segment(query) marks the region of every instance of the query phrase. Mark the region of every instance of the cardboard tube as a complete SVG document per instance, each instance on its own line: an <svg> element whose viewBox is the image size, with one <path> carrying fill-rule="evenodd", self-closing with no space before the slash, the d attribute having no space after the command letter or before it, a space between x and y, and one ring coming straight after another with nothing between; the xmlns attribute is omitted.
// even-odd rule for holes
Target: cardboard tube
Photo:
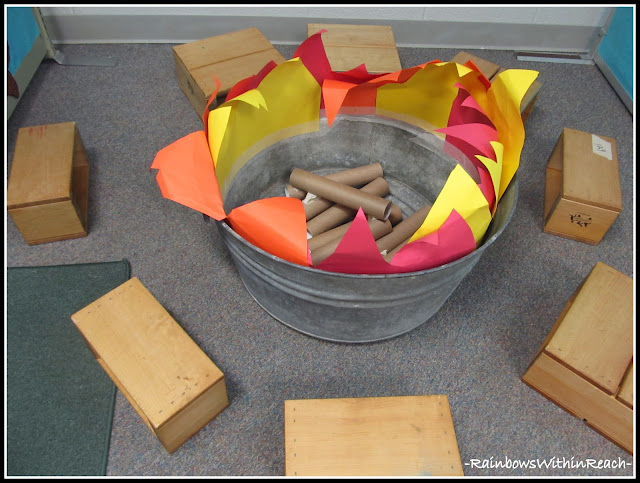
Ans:
<svg viewBox="0 0 640 483"><path fill-rule="evenodd" d="M302 200L306 197L307 193L307 192L298 189L289 184L288 183L285 187L285 194L286 196Z"/></svg>
<svg viewBox="0 0 640 483"><path fill-rule="evenodd" d="M394 204L392 204L392 206L391 211L389 216L389 220L394 227L396 225L403 220L403 217L402 212L398 206Z"/></svg>
<svg viewBox="0 0 640 483"><path fill-rule="evenodd" d="M311 251L311 256L313 265L319 264L333 253L341 241L343 237L336 238L314 250ZM372 234L375 240L388 233L392 230L392 226L389 220L381 221L377 219L370 219L368 222Z"/></svg>
<svg viewBox="0 0 640 483"><path fill-rule="evenodd" d="M375 179L383 176L383 170L380 163L375 163L367 165L340 171L328 174L322 177L324 177L340 183L346 184L350 186L357 187L367 184Z"/></svg>
<svg viewBox="0 0 640 483"><path fill-rule="evenodd" d="M376 179L383 176L383 170L380 162L328 174L323 177L354 187L359 187ZM321 213L333 205L332 201L318 197L305 204L305 213L307 221ZM306 195L306 192L294 187L289 183L285 188L285 192L295 190ZM303 197L299 199L304 199L304 195Z"/></svg>
<svg viewBox="0 0 640 483"><path fill-rule="evenodd" d="M348 220L354 218L357 212L358 211L341 205L334 204L334 205L327 209L307 222L307 231L314 237L315 237L344 223Z"/></svg>
<svg viewBox="0 0 640 483"><path fill-rule="evenodd" d="M335 204L314 217L307 221L307 229L310 234L316 236L341 224L354 217L358 210L338 204ZM389 186L384 178L377 178L361 188L360 191L381 197L386 196L389 192Z"/></svg>
<svg viewBox="0 0 640 483"><path fill-rule="evenodd" d="M299 168L295 168L290 175L290 183L295 187L312 193L320 197L341 205L357 210L361 207L365 214L372 216L380 220L386 220L389 216L391 208L391 201L355 188L306 171Z"/></svg>
<svg viewBox="0 0 640 483"><path fill-rule="evenodd" d="M310 220L323 212L335 204L331 201L327 200L323 198L317 198L309 202L304 205L306 220Z"/></svg>
<svg viewBox="0 0 640 483"><path fill-rule="evenodd" d="M308 244L309 248L312 252L321 246L335 239L343 236L351 225L353 222L348 222L344 224L331 229L309 239Z"/></svg>
<svg viewBox="0 0 640 483"><path fill-rule="evenodd" d="M386 250L388 254L397 247L404 241L412 237L415 232L420 228L431 208L431 205L426 205L395 226L391 232L381 238L376 242L379 249L382 252Z"/></svg>
<svg viewBox="0 0 640 483"><path fill-rule="evenodd" d="M389 252L385 255L383 255L383 258L390 264L392 260L395 255L399 251L408 243L410 238L407 238L394 249L390 252Z"/></svg>

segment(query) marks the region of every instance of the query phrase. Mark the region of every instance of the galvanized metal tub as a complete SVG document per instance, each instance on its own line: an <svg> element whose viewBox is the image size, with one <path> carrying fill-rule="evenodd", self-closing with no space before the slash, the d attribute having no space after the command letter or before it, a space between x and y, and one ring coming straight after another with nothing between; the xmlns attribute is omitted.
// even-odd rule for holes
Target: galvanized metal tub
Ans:
<svg viewBox="0 0 640 483"><path fill-rule="evenodd" d="M242 238L223 221L216 223L247 290L262 308L278 321L304 334L333 342L363 343L383 340L401 335L423 324L438 311L508 224L516 207L518 187L515 176L499 203L493 219L479 247L468 255L445 265L417 272L382 275L358 275L329 272L294 264L259 249ZM391 191L389 197L408 216L428 202L433 203L457 161L442 152L442 141L431 133L402 122L374 116L339 116L330 128L323 117L317 132L295 136L278 142L251 158L236 175L225 198L225 211L254 200L274 196L284 196L284 189L292 169L296 167L320 174L376 162L381 163Z"/></svg>

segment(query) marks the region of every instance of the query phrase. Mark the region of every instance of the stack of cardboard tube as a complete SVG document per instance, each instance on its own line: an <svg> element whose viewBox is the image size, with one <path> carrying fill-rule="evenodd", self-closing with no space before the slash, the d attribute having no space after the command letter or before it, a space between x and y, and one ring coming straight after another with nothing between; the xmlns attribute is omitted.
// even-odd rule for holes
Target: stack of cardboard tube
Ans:
<svg viewBox="0 0 640 483"><path fill-rule="evenodd" d="M405 219L399 207L386 198L390 191L388 182L384 179L382 166L379 162L336 172L324 176L320 176L299 168L294 168L291 173L288 184L285 188L285 195L303 200L307 222L308 240L313 265L317 265L332 255L361 207L367 218L371 232L381 253L388 262L404 246L426 218L431 205L426 205Z"/></svg>

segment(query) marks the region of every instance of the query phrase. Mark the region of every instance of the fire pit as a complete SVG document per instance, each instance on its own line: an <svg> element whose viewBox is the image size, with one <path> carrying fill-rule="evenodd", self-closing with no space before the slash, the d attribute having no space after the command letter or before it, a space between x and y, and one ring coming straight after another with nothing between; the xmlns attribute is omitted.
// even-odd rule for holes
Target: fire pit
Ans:
<svg viewBox="0 0 640 483"><path fill-rule="evenodd" d="M151 167L159 170L156 180L164 196L213 217L249 293L275 319L304 334L335 342L362 343L388 339L415 329L436 313L508 224L516 207L518 185L516 175L524 139L524 127L519 106L538 72L509 68L488 81L471 60L464 65L437 60L389 74L372 75L362 66L344 73L332 72L319 33L305 39L289 62L267 64L259 73L236 84L219 107L203 114L203 130L185 136L159 151ZM339 227L341 239L313 238L332 230L330 223L314 223L311 205L290 196L290 188L320 197L356 214L348 226ZM368 167L382 168L383 174L357 189L336 180ZM394 241L377 239L381 223ZM368 193L374 183L383 195Z"/></svg>
<svg viewBox="0 0 640 483"><path fill-rule="evenodd" d="M514 178L502 197L487 231L476 250L457 260L428 270L406 273L364 275L329 272L292 263L264 251L243 239L224 220L216 222L246 288L262 308L281 323L308 335L335 342L360 343L377 341L401 335L423 324L437 312L508 224L515 209L517 198L517 182ZM224 206L226 212L257 199L283 195L291 170L296 167L321 175L376 162L381 163L390 188L389 198L400 207L405 217L436 199L457 161L443 152L443 140L432 133L402 122L377 116L338 116L329 128L325 118L321 118L319 131L291 137L274 144L251 158L236 175L228 190Z"/></svg>

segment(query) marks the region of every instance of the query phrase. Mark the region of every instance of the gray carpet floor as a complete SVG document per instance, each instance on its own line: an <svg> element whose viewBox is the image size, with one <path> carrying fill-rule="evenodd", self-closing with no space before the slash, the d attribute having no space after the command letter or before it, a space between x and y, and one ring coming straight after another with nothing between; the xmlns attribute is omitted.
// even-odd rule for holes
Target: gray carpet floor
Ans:
<svg viewBox="0 0 640 483"><path fill-rule="evenodd" d="M7 124L7 160L10 167L19 127L76 121L91 164L89 204L89 233L88 237L28 247L10 217L6 224L6 266L13 267L129 260L133 272L225 374L230 406L170 456L119 391L116 397L107 476L279 476L285 473L284 400L296 399L447 394L466 476L633 476L632 456L524 384L520 379L571 295L599 260L630 276L634 276L634 201L635 187L633 118L596 65L522 62L511 51L469 51L502 67L538 70L543 87L529 119L519 172L519 200L510 224L433 318L410 332L386 341L364 344L340 344L313 338L287 327L267 314L246 290L213 222L206 222L202 214L162 197L150 166L158 150L201 127L201 121L176 81L171 44L127 44L119 45L57 45L63 53L118 58L114 67L60 65L49 60L43 62ZM623 201L622 212L599 245L593 246L542 232L542 219L546 162L564 126L617 139ZM404 69L433 59L450 60L459 49L398 48ZM622 462L621 468L574 467L588 459ZM542 462L538 468L499 468L497 462L534 460ZM288 60L297 46L275 45ZM491 467L480 468L470 464L471 460L487 460Z"/></svg>

